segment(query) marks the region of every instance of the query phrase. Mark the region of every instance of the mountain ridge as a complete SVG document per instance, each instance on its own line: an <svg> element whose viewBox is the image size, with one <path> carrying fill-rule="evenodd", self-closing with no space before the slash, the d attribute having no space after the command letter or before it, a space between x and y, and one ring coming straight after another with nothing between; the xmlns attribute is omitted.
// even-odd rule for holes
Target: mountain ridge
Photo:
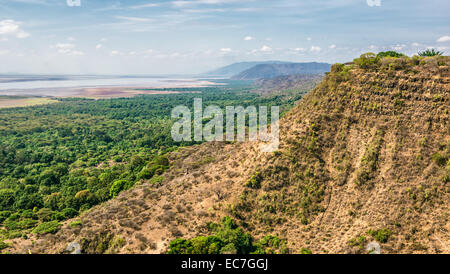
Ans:
<svg viewBox="0 0 450 274"><path fill-rule="evenodd" d="M231 77L240 73L255 66L255 65L264 64L287 64L292 62L282 61L248 61L246 62L241 62L233 63L229 65L204 73L204 75L210 76Z"/></svg>
<svg viewBox="0 0 450 274"><path fill-rule="evenodd" d="M248 80L267 79L271 79L279 76L296 75L307 75L322 74L329 71L331 65L326 63L309 62L307 63L300 63L278 64L259 64L252 67L238 74L234 75L231 79L240 80Z"/></svg>

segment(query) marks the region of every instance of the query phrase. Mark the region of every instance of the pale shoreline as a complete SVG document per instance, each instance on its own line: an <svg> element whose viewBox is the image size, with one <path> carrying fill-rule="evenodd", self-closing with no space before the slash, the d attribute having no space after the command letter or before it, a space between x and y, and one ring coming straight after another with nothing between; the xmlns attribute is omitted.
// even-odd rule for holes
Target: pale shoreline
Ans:
<svg viewBox="0 0 450 274"><path fill-rule="evenodd" d="M192 90L190 91L178 91L174 89L183 88L198 88L221 85L221 84L208 81L173 81L169 84L161 85L131 86L110 86L88 87L64 88L40 89L15 90L4 93L0 92L0 109L31 106L58 103L57 98L77 98L100 99L127 98L139 95L175 94L184 93L201 93L201 91ZM15 98L15 96L24 97L22 98Z"/></svg>

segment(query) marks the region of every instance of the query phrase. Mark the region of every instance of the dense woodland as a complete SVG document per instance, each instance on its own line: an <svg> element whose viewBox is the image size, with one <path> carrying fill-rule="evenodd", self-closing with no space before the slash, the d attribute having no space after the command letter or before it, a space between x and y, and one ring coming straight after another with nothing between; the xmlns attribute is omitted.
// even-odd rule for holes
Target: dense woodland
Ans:
<svg viewBox="0 0 450 274"><path fill-rule="evenodd" d="M115 197L120 191L125 190L142 181L159 182L164 171L170 164L164 154L193 143L176 143L172 140L170 132L173 121L170 117L171 111L175 106L182 105L192 107L193 99L202 97L204 107L213 104L225 109L225 106L276 105L281 107L282 113L289 109L307 91L282 93L261 96L253 92L253 87L247 82L233 81L220 86L191 89L187 88L175 89L182 93L176 94L146 95L129 98L107 99L98 100L77 98L61 99L59 103L41 106L0 110L0 240L22 237L31 232L38 234L55 232L59 229L61 221L72 218L95 205Z"/></svg>

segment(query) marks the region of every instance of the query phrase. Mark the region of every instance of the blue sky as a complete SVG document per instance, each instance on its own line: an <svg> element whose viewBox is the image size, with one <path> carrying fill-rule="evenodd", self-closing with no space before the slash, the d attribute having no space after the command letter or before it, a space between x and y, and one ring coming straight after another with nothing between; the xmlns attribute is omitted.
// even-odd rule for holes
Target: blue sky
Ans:
<svg viewBox="0 0 450 274"><path fill-rule="evenodd" d="M80 5L74 0L0 0L0 73L118 74L188 74L199 73L238 61L273 60L304 62L308 61L341 62L349 61L367 51L396 50L410 55L429 47L434 47L448 54L450 50L450 0L328 0L198 0L151 1L135 0L125 1L113 0L80 0Z"/></svg>

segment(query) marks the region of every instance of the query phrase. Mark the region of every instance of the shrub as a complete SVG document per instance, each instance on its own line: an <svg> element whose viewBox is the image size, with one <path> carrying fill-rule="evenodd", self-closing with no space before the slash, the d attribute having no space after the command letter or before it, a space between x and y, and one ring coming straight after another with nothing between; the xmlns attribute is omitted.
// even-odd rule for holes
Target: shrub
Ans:
<svg viewBox="0 0 450 274"><path fill-rule="evenodd" d="M0 241L0 251L9 247L10 246L2 241Z"/></svg>
<svg viewBox="0 0 450 274"><path fill-rule="evenodd" d="M131 183L129 181L125 180L116 180L112 185L110 189L110 196L114 198L115 197L122 191L130 187L131 187Z"/></svg>
<svg viewBox="0 0 450 274"><path fill-rule="evenodd" d="M392 235L392 232L388 229L380 229L378 230L370 230L369 229L368 234L375 238L375 240L376 240L381 243L386 243L391 235Z"/></svg>
<svg viewBox="0 0 450 274"><path fill-rule="evenodd" d="M256 244L257 250L252 254L273 254L277 253L286 254L288 253L287 243L286 240L281 239L277 236L268 235L264 237Z"/></svg>
<svg viewBox="0 0 450 274"><path fill-rule="evenodd" d="M62 213L65 219L69 219L74 217L78 215L78 211L72 208L67 208L63 209L61 213Z"/></svg>
<svg viewBox="0 0 450 274"><path fill-rule="evenodd" d="M438 165L441 166L445 166L445 165L447 161L447 157L439 153L434 153L432 157L433 161Z"/></svg>
<svg viewBox="0 0 450 274"><path fill-rule="evenodd" d="M36 220L29 219L25 219L20 221L17 223L18 228L21 229L26 229L31 228L35 226L36 226L37 222Z"/></svg>
<svg viewBox="0 0 450 274"><path fill-rule="evenodd" d="M280 253L288 253L285 240L280 239L276 236L268 235L255 244L253 244L253 240L250 234L244 233L230 217L223 218L221 223L209 223L208 227L215 235L196 237L190 240L178 238L170 242L169 249L169 254L257 254Z"/></svg>
<svg viewBox="0 0 450 274"><path fill-rule="evenodd" d="M82 221L80 220L76 220L74 221L70 223L69 222L69 226L70 228L81 227L82 225Z"/></svg>
<svg viewBox="0 0 450 274"><path fill-rule="evenodd" d="M254 172L256 173L252 175L250 179L246 182L245 186L254 189L259 189L261 187L261 183L263 178L260 172Z"/></svg>
<svg viewBox="0 0 450 274"><path fill-rule="evenodd" d="M399 58L397 57L407 56L405 55L404 54L393 51L386 51L384 52L379 52L377 55L377 57L381 59L381 58L388 57L396 57Z"/></svg>
<svg viewBox="0 0 450 274"><path fill-rule="evenodd" d="M51 220L52 219L53 211L51 209L45 208L41 208L37 213L38 219L41 221L46 222Z"/></svg>
<svg viewBox="0 0 450 274"><path fill-rule="evenodd" d="M381 67L385 69L394 70L399 70L407 68L409 63L412 63L408 57L404 56L405 57L396 58L398 57L385 57L380 60Z"/></svg>
<svg viewBox="0 0 450 274"><path fill-rule="evenodd" d="M211 223L207 226L215 235L196 237L190 240L178 238L170 242L168 254L248 254L252 253L256 254L277 253L287 253L286 241L280 239L276 236L267 236L257 243L253 245L253 240L250 234L244 233L230 217L223 218L221 223Z"/></svg>
<svg viewBox="0 0 450 274"><path fill-rule="evenodd" d="M12 213L11 211L0 211L0 223L1 223L9 217Z"/></svg>
<svg viewBox="0 0 450 274"><path fill-rule="evenodd" d="M367 69L376 68L378 63L380 59L373 53L369 52L369 53L362 54L359 58L354 59L354 63L358 65L360 68Z"/></svg>
<svg viewBox="0 0 450 274"><path fill-rule="evenodd" d="M365 244L366 244L366 241L367 243L366 237L362 236L358 236L360 237L350 239L349 244L351 246L357 246L361 249L363 249Z"/></svg>
<svg viewBox="0 0 450 274"><path fill-rule="evenodd" d="M57 232L60 229L61 225L58 221L52 221L48 222L42 223L36 227L32 232L39 235L51 233L53 234Z"/></svg>
<svg viewBox="0 0 450 274"><path fill-rule="evenodd" d="M436 49L426 49L426 50L418 52L418 55L421 56L431 57L434 56L439 56L443 55L443 52L435 50Z"/></svg>
<svg viewBox="0 0 450 274"><path fill-rule="evenodd" d="M11 189L0 189L0 210L8 210L14 204L15 198L15 192Z"/></svg>
<svg viewBox="0 0 450 274"><path fill-rule="evenodd" d="M167 157L158 155L158 156L155 157L152 161L154 164L164 166L169 166L169 161Z"/></svg>
<svg viewBox="0 0 450 274"><path fill-rule="evenodd" d="M149 179L153 177L155 175L160 175L169 167L167 166L155 164L152 164L152 165L145 167L138 175L138 179Z"/></svg>
<svg viewBox="0 0 450 274"><path fill-rule="evenodd" d="M151 184L158 184L162 182L163 182L164 178L164 176L154 176L150 181Z"/></svg>
<svg viewBox="0 0 450 274"><path fill-rule="evenodd" d="M311 250L306 248L302 248L300 252L302 254L312 254L312 251Z"/></svg>

